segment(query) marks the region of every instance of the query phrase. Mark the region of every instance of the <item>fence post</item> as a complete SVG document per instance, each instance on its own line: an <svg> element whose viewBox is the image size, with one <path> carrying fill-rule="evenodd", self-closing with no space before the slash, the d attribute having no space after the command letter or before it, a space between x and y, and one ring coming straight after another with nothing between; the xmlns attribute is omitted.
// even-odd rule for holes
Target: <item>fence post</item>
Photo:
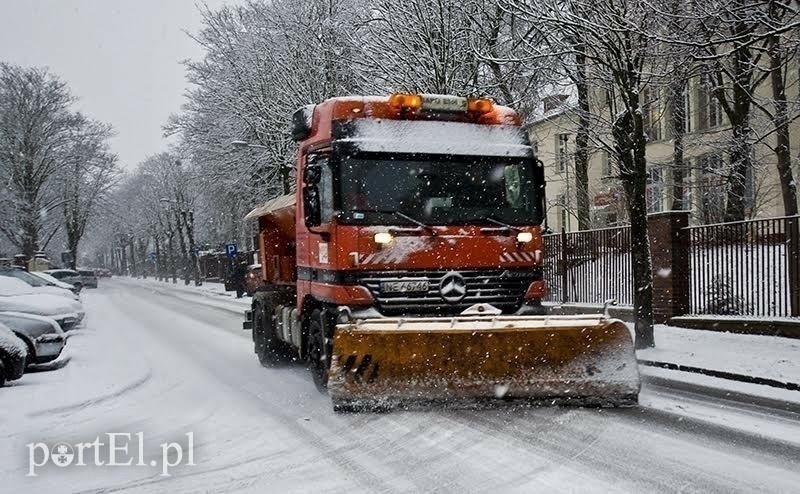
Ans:
<svg viewBox="0 0 800 494"><path fill-rule="evenodd" d="M786 232L787 230L787 248L788 282L790 301L790 311L792 317L800 317L800 221L800 217L794 216L787 219Z"/></svg>
<svg viewBox="0 0 800 494"><path fill-rule="evenodd" d="M567 242L567 235L566 230L562 228L560 240L561 256L560 263L561 261L561 277L562 303L568 303L568 271Z"/></svg>
<svg viewBox="0 0 800 494"><path fill-rule="evenodd" d="M653 275L653 307L654 323L667 323L671 317L683 315L689 313L690 289L690 243L687 229L689 216L689 211L669 211L648 215L648 225Z"/></svg>

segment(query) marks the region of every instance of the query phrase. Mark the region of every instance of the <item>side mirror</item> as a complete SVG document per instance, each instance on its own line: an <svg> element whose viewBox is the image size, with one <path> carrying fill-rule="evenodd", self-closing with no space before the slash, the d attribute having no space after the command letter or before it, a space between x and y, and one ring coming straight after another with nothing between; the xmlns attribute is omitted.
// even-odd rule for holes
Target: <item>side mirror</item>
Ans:
<svg viewBox="0 0 800 494"><path fill-rule="evenodd" d="M544 222L547 230L550 230L547 226L547 211L546 188L545 168L543 163L540 159L536 159L533 170L533 178L535 191L538 197L539 204L538 205L539 213L541 222Z"/></svg>
<svg viewBox="0 0 800 494"><path fill-rule="evenodd" d="M306 227L309 228L321 225L321 206L319 188L315 185L306 185L303 189L303 197L304 219Z"/></svg>
<svg viewBox="0 0 800 494"><path fill-rule="evenodd" d="M320 183L321 177L321 165L314 163L307 163L304 169L303 174L303 180L307 185L311 185L315 186Z"/></svg>

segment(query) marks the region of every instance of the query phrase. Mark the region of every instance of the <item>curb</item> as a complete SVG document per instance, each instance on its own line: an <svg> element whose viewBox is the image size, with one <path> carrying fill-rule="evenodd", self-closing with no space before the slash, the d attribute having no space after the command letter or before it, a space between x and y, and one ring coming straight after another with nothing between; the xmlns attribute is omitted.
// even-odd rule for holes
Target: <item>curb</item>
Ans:
<svg viewBox="0 0 800 494"><path fill-rule="evenodd" d="M800 391L800 384L780 381L772 379L738 374L730 372L713 370L671 363L648 360L638 360L638 364L642 365L672 370L695 373L739 382L762 385L793 391Z"/></svg>

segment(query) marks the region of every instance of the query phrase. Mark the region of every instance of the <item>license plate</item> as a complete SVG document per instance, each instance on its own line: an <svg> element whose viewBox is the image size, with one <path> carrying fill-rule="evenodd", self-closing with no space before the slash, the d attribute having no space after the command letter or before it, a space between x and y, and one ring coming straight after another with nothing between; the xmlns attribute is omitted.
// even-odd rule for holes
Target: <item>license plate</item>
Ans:
<svg viewBox="0 0 800 494"><path fill-rule="evenodd" d="M410 281L390 281L381 283L381 293L397 293L420 292L427 292L429 288L429 282L426 280L414 280Z"/></svg>

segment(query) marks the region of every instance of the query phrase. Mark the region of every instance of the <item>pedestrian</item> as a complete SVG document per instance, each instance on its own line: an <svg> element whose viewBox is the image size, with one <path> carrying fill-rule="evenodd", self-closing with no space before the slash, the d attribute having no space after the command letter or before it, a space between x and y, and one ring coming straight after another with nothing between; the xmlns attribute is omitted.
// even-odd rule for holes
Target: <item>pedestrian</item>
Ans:
<svg viewBox="0 0 800 494"><path fill-rule="evenodd" d="M245 260L241 260L234 268L233 276L233 280L236 292L237 298L242 298L245 291L245 285L247 270L247 263Z"/></svg>

